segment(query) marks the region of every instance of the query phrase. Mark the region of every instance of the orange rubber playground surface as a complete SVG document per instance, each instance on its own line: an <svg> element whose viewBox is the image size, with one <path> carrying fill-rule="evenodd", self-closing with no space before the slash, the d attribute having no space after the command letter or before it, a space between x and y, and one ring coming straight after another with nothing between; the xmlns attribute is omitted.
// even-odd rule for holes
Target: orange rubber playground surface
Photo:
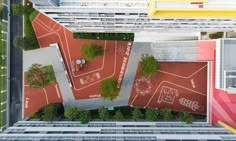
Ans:
<svg viewBox="0 0 236 141"><path fill-rule="evenodd" d="M57 43L60 49L66 69L71 81L72 85L72 89L75 99L83 99L96 98L100 97L99 86L101 81L107 78L111 78L112 77L117 79L120 87L122 82L132 46L133 43L131 41L101 40L75 39L73 37L73 33L53 20L41 13L39 13L35 18L32 23L38 41L41 48L45 47L49 47L50 44ZM98 45L102 46L104 51L103 56L96 57L93 61L86 60L86 62L79 70L74 67L75 61L83 58L80 51L82 44L89 44L94 43ZM28 108L33 107L34 110L40 107L40 106L33 104L31 105L28 101ZM24 93L30 93L27 88ZM53 103L53 101L49 101L48 103ZM35 99L36 102L39 99ZM25 98L25 103L27 101ZM33 110L29 111L33 112ZM39 104L40 105L44 104Z"/></svg>
<svg viewBox="0 0 236 141"><path fill-rule="evenodd" d="M129 100L129 105L132 106L144 107L163 108L169 108L175 111L187 111L193 113L202 114L206 114L207 106L207 62L162 62L160 64L160 69L157 73L150 77L142 76L139 71L139 67L138 67L135 78L131 94Z"/></svg>
<svg viewBox="0 0 236 141"><path fill-rule="evenodd" d="M26 79L24 79L24 116L26 116L36 111L40 108L50 103L61 102L62 102L62 98L58 83L52 83L47 86L43 88L30 88L28 84ZM26 72L25 75L23 76L26 76Z"/></svg>

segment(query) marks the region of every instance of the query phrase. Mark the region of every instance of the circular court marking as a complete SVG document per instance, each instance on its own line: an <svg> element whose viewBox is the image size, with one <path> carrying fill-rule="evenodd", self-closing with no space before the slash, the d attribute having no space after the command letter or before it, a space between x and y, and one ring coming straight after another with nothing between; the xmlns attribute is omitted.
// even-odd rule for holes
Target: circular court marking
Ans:
<svg viewBox="0 0 236 141"><path fill-rule="evenodd" d="M126 52L126 48L124 46L120 45L117 47L117 53L122 54L124 54Z"/></svg>
<svg viewBox="0 0 236 141"><path fill-rule="evenodd" d="M153 86L148 78L147 78L143 76L139 77L139 78L135 80L135 84L134 86L137 94L143 95L143 96L151 92L151 89Z"/></svg>

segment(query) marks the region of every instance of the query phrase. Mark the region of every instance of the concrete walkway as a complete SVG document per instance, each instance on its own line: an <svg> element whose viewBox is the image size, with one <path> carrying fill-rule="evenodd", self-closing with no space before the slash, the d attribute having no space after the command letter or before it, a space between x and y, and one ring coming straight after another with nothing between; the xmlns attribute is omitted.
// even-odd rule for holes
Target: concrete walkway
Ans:
<svg viewBox="0 0 236 141"><path fill-rule="evenodd" d="M52 64L58 84L59 84L63 99L65 108L66 107L77 107L81 109L95 109L103 106L107 107L111 107L124 106L128 105L128 101L131 93L132 87L132 85L134 81L136 73L136 69L138 65L138 63L141 57L141 54L146 53L151 53L150 44L151 43L134 43L132 48L130 57L121 87L121 90L118 98L112 101L108 100L104 100L103 98L87 99L79 100L75 100L70 86L69 85L63 66L60 60L61 57L58 51L57 47L53 46L54 47L43 48L30 51L25 51L24 54L23 62L24 62L23 66L23 70L24 72L28 70L28 69L32 64L36 63L44 65L50 65Z"/></svg>
<svg viewBox="0 0 236 141"><path fill-rule="evenodd" d="M81 109L95 109L103 106L108 107L113 107L124 106L128 105L128 101L131 93L132 87L136 73L136 69L138 65L138 63L141 57L141 54L146 53L151 53L150 44L151 43L134 43L132 48L131 53L125 74L123 80L121 87L121 90L118 98L112 101L101 99L103 98L89 99L81 100L77 100L71 103L70 102L70 106L76 106L80 108Z"/></svg>
<svg viewBox="0 0 236 141"><path fill-rule="evenodd" d="M67 104L70 103L74 101L74 97L70 86L67 80L66 74L65 73L64 68L60 60L61 57L59 53L57 52L59 51L56 46L51 46L53 47L42 48L34 50L28 51L24 51L23 60L23 71L26 72L31 65L35 63L42 64L43 66L46 65L52 65L55 73L56 79L59 85L60 89L63 99L65 105L69 105Z"/></svg>

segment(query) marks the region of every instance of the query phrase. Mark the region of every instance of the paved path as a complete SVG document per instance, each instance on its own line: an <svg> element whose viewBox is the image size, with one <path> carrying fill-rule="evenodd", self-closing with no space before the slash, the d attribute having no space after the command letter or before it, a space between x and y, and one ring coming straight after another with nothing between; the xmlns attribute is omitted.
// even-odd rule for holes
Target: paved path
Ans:
<svg viewBox="0 0 236 141"><path fill-rule="evenodd" d="M55 47L57 46L51 46L53 47L42 48L34 50L28 51L24 51L24 56L23 60L24 62L23 67L23 71L26 72L31 65L35 63L41 64L44 65L52 65L54 70L57 81L59 85L60 89L64 102L65 106L69 104L67 103L71 103L74 101L74 97L70 86L69 85L64 69L64 68L60 60L61 55L60 57L59 50Z"/></svg>
<svg viewBox="0 0 236 141"><path fill-rule="evenodd" d="M30 51L25 51L24 53L24 57L23 72L27 71L30 66L34 63L38 63L44 65L48 65L52 64L54 69L57 81L60 87L65 107L66 106L75 106L80 108L81 109L95 109L102 106L109 107L125 106L128 105L128 102L136 72L136 69L142 53L149 53L151 52L150 47L150 43L134 43L132 48L130 57L121 87L121 89L120 94L118 98L112 101L99 98L91 99L75 100L71 89L69 86L68 82L65 80L67 79L61 62L60 61L60 56L56 47L51 47L38 49Z"/></svg>
<svg viewBox="0 0 236 141"><path fill-rule="evenodd" d="M132 88L132 85L135 77L136 71L136 69L138 65L138 63L141 57L141 54L146 53L151 53L150 47L150 43L134 43L132 48L131 53L127 67L122 84L120 94L118 98L112 101L101 99L103 98L90 99L86 99L74 101L73 103L70 103L70 106L76 106L80 108L81 109L95 109L102 106L109 107L113 107L124 106L128 105L128 102Z"/></svg>

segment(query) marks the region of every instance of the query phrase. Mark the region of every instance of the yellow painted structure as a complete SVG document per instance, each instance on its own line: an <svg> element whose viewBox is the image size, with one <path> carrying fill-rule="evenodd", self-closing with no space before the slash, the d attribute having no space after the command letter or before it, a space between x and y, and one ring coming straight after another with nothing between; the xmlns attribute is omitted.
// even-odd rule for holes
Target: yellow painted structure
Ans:
<svg viewBox="0 0 236 141"><path fill-rule="evenodd" d="M166 2L206 2L206 4L208 0L150 0L149 3L149 11L148 16L150 17L154 17L173 18L236 18L236 9L220 9L194 8L195 9L188 8L184 9L164 8L156 8L156 3L161 2L159 3Z"/></svg>
<svg viewBox="0 0 236 141"><path fill-rule="evenodd" d="M227 129L231 132L235 134L236 134L236 129L235 129L221 121L218 121L218 124Z"/></svg>
<svg viewBox="0 0 236 141"><path fill-rule="evenodd" d="M156 2L208 2L208 0L156 0Z"/></svg>

